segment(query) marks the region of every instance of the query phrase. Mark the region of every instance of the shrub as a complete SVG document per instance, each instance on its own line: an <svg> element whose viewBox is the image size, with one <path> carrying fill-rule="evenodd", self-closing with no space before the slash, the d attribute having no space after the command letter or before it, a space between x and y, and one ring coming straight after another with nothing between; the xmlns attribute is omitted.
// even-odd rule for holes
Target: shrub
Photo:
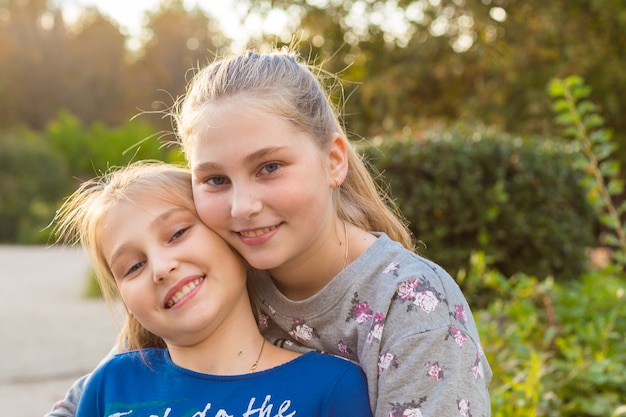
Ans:
<svg viewBox="0 0 626 417"><path fill-rule="evenodd" d="M410 229L425 246L421 253L441 264L452 273L467 268L472 251L483 251L489 256L492 266L506 276L519 272L542 277L551 276L564 280L578 277L585 268L585 248L594 243L594 214L578 181L579 173L571 168L573 155L568 148L553 141L530 139L523 140L494 130L478 126L466 127L459 125L447 130L429 132L422 140L386 141L378 147L364 147L364 153L388 181L393 197L410 224Z"/></svg>
<svg viewBox="0 0 626 417"><path fill-rule="evenodd" d="M511 417L541 416L568 417L607 416L615 415L626 406L626 345L623 340L626 329L626 278L619 269L612 268L584 273L579 280L561 283L520 274L507 278L495 271L487 269L484 256L480 253L473 256L472 267L464 278L475 287L488 287L496 296L486 309L474 311L484 349L494 375L490 388L493 415Z"/></svg>
<svg viewBox="0 0 626 417"><path fill-rule="evenodd" d="M134 160L155 159L166 161L180 160L182 158L176 148L172 149L163 146L163 142L159 141L159 135L150 125L136 121L131 121L123 125L115 127L108 127L101 123L95 123L89 126L84 126L80 120L65 111L61 111L58 118L47 126L45 133L53 149L65 157L72 176L81 180L101 174L113 166L123 166Z"/></svg>
<svg viewBox="0 0 626 417"><path fill-rule="evenodd" d="M0 242L5 243L40 243L48 241L48 233L43 230L52 218L58 202L68 190L69 176L63 158L52 150L40 136L26 131L13 130L0 135L0 188L2 195L0 202Z"/></svg>

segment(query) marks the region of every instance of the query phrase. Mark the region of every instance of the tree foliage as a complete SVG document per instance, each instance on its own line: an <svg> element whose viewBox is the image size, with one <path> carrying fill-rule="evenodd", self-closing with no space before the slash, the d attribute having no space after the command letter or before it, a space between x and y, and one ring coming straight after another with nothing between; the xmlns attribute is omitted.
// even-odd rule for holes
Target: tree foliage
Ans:
<svg viewBox="0 0 626 417"><path fill-rule="evenodd" d="M618 0L555 0L551 1L531 0L522 3L505 0L461 1L455 0L371 1L298 0L294 1L274 0L270 4L299 15L292 28L302 29L302 36L313 46L319 58L353 59L353 67L344 74L349 81L366 82L357 93L358 101L354 106L368 111L373 116L365 128L367 133L403 127L418 118L479 119L488 124L496 124L511 132L543 133L551 129L549 105L544 89L551 78L577 74L588 80L607 115L607 119L616 131L625 131L626 122L620 115L626 87L626 76L624 72L626 41L622 28L626 22L626 4ZM265 0L252 0L253 9L267 9Z"/></svg>
<svg viewBox="0 0 626 417"><path fill-rule="evenodd" d="M620 0L529 0L522 3L505 0L458 1L398 0L373 1L363 0L236 0L237 5L261 17L282 8L289 15L287 33L299 35L302 53L332 72L340 72L345 85L347 123L351 130L368 137L403 130L419 130L425 121L475 119L514 134L551 132L550 101L544 90L551 78L578 74L593 87L593 99L602 109L608 125L618 136L626 130L626 121L619 111L626 106L625 37L622 29L626 23L626 4ZM0 4L0 93L0 127L22 124L39 129L56 116L59 108L65 108L88 124L98 119L108 124L121 124L141 111L158 113L147 118L163 129L170 129L169 120L162 120L161 115L184 90L189 70L229 51L230 42L208 10L186 8L181 0L163 0L157 9L145 15L145 40L136 50L129 50L118 26L96 10L87 10L77 24L69 27L59 13L44 0L3 0ZM272 42L290 42L287 38Z"/></svg>
<svg viewBox="0 0 626 417"><path fill-rule="evenodd" d="M182 0L167 0L162 2L158 9L146 16L147 41L137 50L128 50L126 36L122 34L118 25L95 9L87 9L73 25L69 26L63 19L60 11L51 6L44 0L2 0L0 6L0 129L20 125L39 130L44 129L47 123L55 119L60 109L68 110L86 124L98 121L111 126L123 124L138 113L158 112L156 117L145 116L158 128L171 130L171 123L162 116L185 90L187 69L205 64L221 48L228 48L229 42L220 31L215 20L198 8L191 10L184 9Z"/></svg>

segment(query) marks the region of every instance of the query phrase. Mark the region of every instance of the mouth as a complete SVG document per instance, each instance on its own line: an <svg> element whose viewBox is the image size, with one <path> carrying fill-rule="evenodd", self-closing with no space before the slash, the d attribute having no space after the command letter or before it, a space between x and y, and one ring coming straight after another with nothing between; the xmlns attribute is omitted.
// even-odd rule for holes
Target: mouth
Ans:
<svg viewBox="0 0 626 417"><path fill-rule="evenodd" d="M269 232L276 229L279 225L276 225L272 226L261 228L241 231L237 232L237 234L245 238L252 238L260 236Z"/></svg>
<svg viewBox="0 0 626 417"><path fill-rule="evenodd" d="M191 292L197 287L204 281L205 277L203 276L196 279L188 283L175 293L173 295L165 304L165 309L170 309L183 299L187 295Z"/></svg>

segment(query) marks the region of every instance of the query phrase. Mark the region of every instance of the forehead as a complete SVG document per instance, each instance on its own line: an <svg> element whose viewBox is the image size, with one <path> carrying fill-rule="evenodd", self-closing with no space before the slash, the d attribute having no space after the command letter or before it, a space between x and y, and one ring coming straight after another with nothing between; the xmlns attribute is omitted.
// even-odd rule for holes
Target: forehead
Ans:
<svg viewBox="0 0 626 417"><path fill-rule="evenodd" d="M192 203L187 204L186 202L180 200L176 194L154 194L144 193L130 198L121 199L110 205L102 217L101 225L103 230L111 229L116 230L120 228L116 225L123 224L132 224L138 227L147 227L148 223L164 213L174 210L188 212L192 211Z"/></svg>

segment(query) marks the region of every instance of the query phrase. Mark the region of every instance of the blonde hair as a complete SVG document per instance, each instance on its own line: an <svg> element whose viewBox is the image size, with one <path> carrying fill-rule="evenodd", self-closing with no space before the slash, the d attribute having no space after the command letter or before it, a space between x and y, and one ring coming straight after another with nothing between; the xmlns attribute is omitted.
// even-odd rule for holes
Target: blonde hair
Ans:
<svg viewBox="0 0 626 417"><path fill-rule="evenodd" d="M103 175L84 182L63 204L56 214L54 219L57 242L76 244L80 243L88 255L105 299L111 305L120 294L114 277L102 252L101 241L102 222L108 212L121 201L131 201L142 196L147 196L171 203L189 210L195 214L191 185L191 176L187 168L155 161L144 161L133 163L123 168L113 169ZM120 346L128 350L166 346L164 340L145 329L131 313L127 311L126 318L120 337Z"/></svg>
<svg viewBox="0 0 626 417"><path fill-rule="evenodd" d="M347 137L337 115L338 114L322 84L311 66L299 61L294 53L286 51L276 51L265 54L250 52L218 60L198 71L190 83L186 94L177 104L174 114L178 134L183 150L187 153L196 130L212 104L224 104L228 99L243 98L259 109L288 120L298 129L316 139L317 146L322 150L327 149L333 134L338 133ZM351 144L348 148L348 172L339 192L335 193L334 202L339 217L367 231L384 232L410 250L415 250L412 236L399 212L389 197L375 182L364 161Z"/></svg>

